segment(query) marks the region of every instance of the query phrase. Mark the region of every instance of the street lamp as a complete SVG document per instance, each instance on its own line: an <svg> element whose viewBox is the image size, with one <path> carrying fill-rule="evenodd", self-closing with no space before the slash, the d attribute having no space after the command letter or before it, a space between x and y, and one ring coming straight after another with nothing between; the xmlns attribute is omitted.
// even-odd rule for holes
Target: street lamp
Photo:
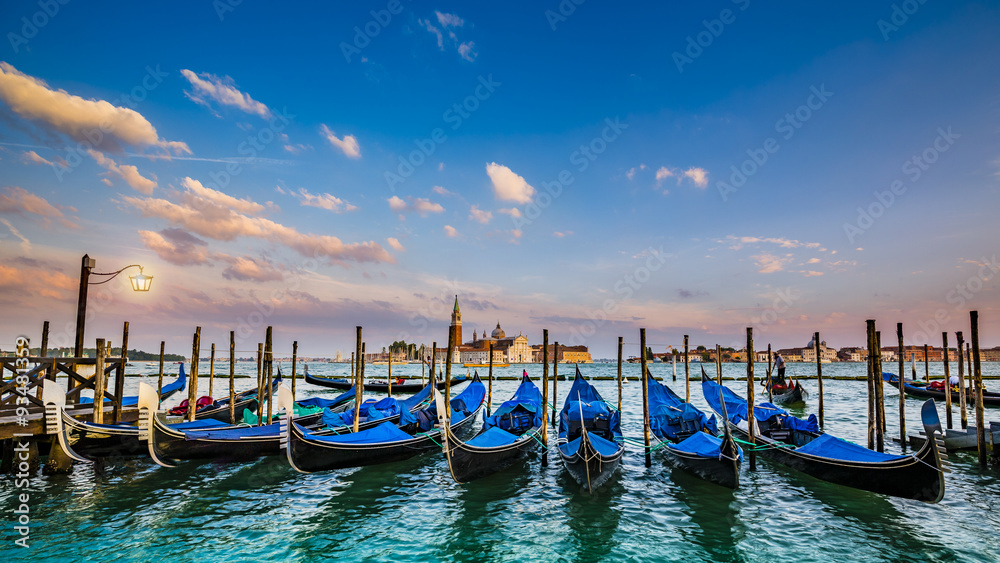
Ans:
<svg viewBox="0 0 1000 563"><path fill-rule="evenodd" d="M74 352L74 357L82 357L83 351L88 285L97 285L107 283L129 268L139 267L139 274L129 276L133 291L140 292L147 292L150 288L153 276L143 274L143 266L136 264L129 265L114 272L106 273L91 272L96 264L96 260L84 255L82 259L78 305L78 311L76 327L76 338ZM90 275L97 276L110 276L105 279L98 281L90 281Z"/></svg>

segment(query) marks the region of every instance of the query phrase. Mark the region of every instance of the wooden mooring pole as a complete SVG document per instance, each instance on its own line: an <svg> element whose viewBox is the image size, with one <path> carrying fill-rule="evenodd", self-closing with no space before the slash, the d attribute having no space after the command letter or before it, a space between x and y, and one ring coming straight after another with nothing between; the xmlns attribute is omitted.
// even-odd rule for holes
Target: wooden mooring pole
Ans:
<svg viewBox="0 0 1000 563"><path fill-rule="evenodd" d="M648 392L648 383L649 373L647 368L646 345L646 332L645 328L640 328L641 369L642 373L640 381L642 386L644 447L645 451L645 467L651 467L650 430L649 426L650 422L649 415Z"/></svg>
<svg viewBox="0 0 1000 563"><path fill-rule="evenodd" d="M822 362L820 336L820 332L814 332L814 338L818 384L818 421L821 428L824 426L824 400L823 385Z"/></svg>
<svg viewBox="0 0 1000 563"><path fill-rule="evenodd" d="M106 382L104 369L106 349L104 339L98 338L96 341L96 356L95 365L94 388L93 414L92 421L97 424L103 424L104 419L103 414L104 413L103 404Z"/></svg>
<svg viewBox="0 0 1000 563"><path fill-rule="evenodd" d="M117 422L121 422L123 407L124 383L127 360L127 352L129 332L129 322L125 321L123 325L123 332L120 359L121 361L115 373L115 394L113 410L112 421Z"/></svg>
<svg viewBox="0 0 1000 563"><path fill-rule="evenodd" d="M293 345L292 364L291 368L292 374L291 389L293 397L295 396L296 381L297 375L297 370L296 372L297 364L297 341L293 341Z"/></svg>
<svg viewBox="0 0 1000 563"><path fill-rule="evenodd" d="M771 344L769 342L767 349L768 366L767 369L767 377L765 386L768 393L768 400L773 403L772 374L773 368L772 361L773 361ZM721 384L721 378L720 380L720 386Z"/></svg>
<svg viewBox="0 0 1000 563"><path fill-rule="evenodd" d="M867 357L868 411L868 426L867 430L868 444L868 449L875 450L876 438L876 414L877 410L876 403L876 395L874 382L875 364L875 359L874 320L866 320L866 327L867 346L868 350Z"/></svg>
<svg viewBox="0 0 1000 563"><path fill-rule="evenodd" d="M900 443L905 452L907 445L905 423L905 389L903 372L904 366L904 360L902 354L904 348L903 323L897 323L897 329L898 349L900 353L898 356L899 369L897 386L898 386L899 429Z"/></svg>
<svg viewBox="0 0 1000 563"><path fill-rule="evenodd" d="M164 363L165 341L161 341L160 346L159 360L158 379L157 390L158 398L162 392L164 369Z"/></svg>
<svg viewBox="0 0 1000 563"><path fill-rule="evenodd" d="M273 337L272 326L268 326L266 330L266 350L265 357L266 361L265 365L267 375L265 395L265 399L267 402L267 423L269 426L272 422L272 405L273 401L271 400L273 393ZM292 417L290 412L289 419Z"/></svg>
<svg viewBox="0 0 1000 563"><path fill-rule="evenodd" d="M541 463L542 467L547 467L548 463L547 443L548 430L547 432L548 397L548 329L543 329L543 359L542 382L543 399L542 410L542 443L543 447Z"/></svg>
<svg viewBox="0 0 1000 563"><path fill-rule="evenodd" d="M756 420L754 416L754 388L753 333L752 327L747 327L746 331L747 339L746 343L747 359L747 395L748 431L750 445L749 450L749 469L756 472L756 455L755 450ZM728 421L722 421L722 424L728 424Z"/></svg>
<svg viewBox="0 0 1000 563"><path fill-rule="evenodd" d="M876 350L874 379L876 391L877 421L878 430L876 442L877 450L884 453L884 442L887 429L887 424L885 410L884 388L882 376L881 340L880 331L875 330L875 344Z"/></svg>
<svg viewBox="0 0 1000 563"><path fill-rule="evenodd" d="M209 390L208 396L214 398L214 378L215 356L216 350L215 343L211 343L210 360Z"/></svg>
<svg viewBox="0 0 1000 563"><path fill-rule="evenodd" d="M979 462L981 467L987 467L987 449L984 425L984 414L983 388L980 356L979 333L978 311L970 311L971 331L972 361L972 372L975 385L975 398L976 428Z"/></svg>
<svg viewBox="0 0 1000 563"><path fill-rule="evenodd" d="M235 331L230 331L229 362L230 371L229 376L229 416L231 424L235 424L235 367Z"/></svg>
<svg viewBox="0 0 1000 563"><path fill-rule="evenodd" d="M956 332L958 362L959 382L960 420L962 429L966 430L968 425L967 416L967 395L965 374L964 341L962 331Z"/></svg>
<svg viewBox="0 0 1000 563"><path fill-rule="evenodd" d="M489 360L488 383L488 394L486 408L486 415L487 417L491 415L492 394L493 380L493 344L491 340L488 345Z"/></svg>
<svg viewBox="0 0 1000 563"><path fill-rule="evenodd" d="M618 337L617 376L618 400L618 411L620 414L622 407L622 376L623 354L623 337Z"/></svg>
<svg viewBox="0 0 1000 563"><path fill-rule="evenodd" d="M946 396L946 425L949 430L953 428L952 397L950 374L950 362L948 344L948 332L942 332L942 338L943 344L942 353L942 357L944 369L945 387L947 389Z"/></svg>
<svg viewBox="0 0 1000 563"><path fill-rule="evenodd" d="M685 389L685 401L690 403L690 384L689 361L689 336L685 334L683 338L684 354Z"/></svg>
<svg viewBox="0 0 1000 563"><path fill-rule="evenodd" d="M557 395L558 370L559 354L558 352L559 348L559 344L557 340L554 344L553 360L552 395L552 418L551 425L554 427L556 423L557 416L556 411L556 406L558 402Z"/></svg>
<svg viewBox="0 0 1000 563"><path fill-rule="evenodd" d="M200 346L201 327L197 326L193 336L192 347L191 363L188 400L188 421L194 421L197 407L198 389L198 365Z"/></svg>
<svg viewBox="0 0 1000 563"><path fill-rule="evenodd" d="M361 365L359 363L353 366L356 374L354 381L355 389L355 403L353 425L353 431L358 433L360 411L360 407L363 400L363 385L361 373ZM362 353L362 326L356 326L356 349L355 362L363 362Z"/></svg>

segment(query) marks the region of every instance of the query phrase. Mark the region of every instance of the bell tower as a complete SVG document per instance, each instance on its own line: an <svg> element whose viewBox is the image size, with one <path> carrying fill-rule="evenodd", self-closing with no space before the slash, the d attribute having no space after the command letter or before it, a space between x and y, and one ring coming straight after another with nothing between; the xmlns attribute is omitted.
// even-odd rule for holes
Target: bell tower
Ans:
<svg viewBox="0 0 1000 563"><path fill-rule="evenodd" d="M451 318L450 330L453 335L454 344L456 347L463 345L462 334L462 326L461 315L457 296L456 294L454 307Z"/></svg>

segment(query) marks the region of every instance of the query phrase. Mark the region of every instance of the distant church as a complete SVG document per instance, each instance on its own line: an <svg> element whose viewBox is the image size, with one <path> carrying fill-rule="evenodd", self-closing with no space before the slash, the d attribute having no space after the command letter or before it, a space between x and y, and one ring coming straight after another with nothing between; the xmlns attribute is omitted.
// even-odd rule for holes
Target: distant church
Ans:
<svg viewBox="0 0 1000 563"><path fill-rule="evenodd" d="M464 364L489 364L490 346L492 344L494 364L524 363L533 362L533 352L527 337L520 333L516 336L507 337L498 320L496 327L488 337L484 330L481 338L475 330L471 341L463 342L462 318L457 295L456 295L449 328L449 334L456 346L452 354L452 362ZM439 348L437 354L439 362L445 359L446 353L446 348Z"/></svg>

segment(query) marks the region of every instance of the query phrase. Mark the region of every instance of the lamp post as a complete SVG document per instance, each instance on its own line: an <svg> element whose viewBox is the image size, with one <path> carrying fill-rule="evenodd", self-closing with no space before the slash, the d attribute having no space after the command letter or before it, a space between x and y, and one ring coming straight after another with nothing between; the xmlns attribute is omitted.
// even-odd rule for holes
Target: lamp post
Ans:
<svg viewBox="0 0 1000 563"><path fill-rule="evenodd" d="M139 267L139 274L129 276L133 291L144 292L149 290L153 277L142 273L143 267L137 264L130 265L110 273L98 273L92 271L96 264L94 259L85 254L82 259L75 340L74 357L81 357L83 353L84 337L86 314L86 307L89 285L97 285L109 282L127 269L134 267ZM97 276L111 276L99 281L90 281L90 275Z"/></svg>

